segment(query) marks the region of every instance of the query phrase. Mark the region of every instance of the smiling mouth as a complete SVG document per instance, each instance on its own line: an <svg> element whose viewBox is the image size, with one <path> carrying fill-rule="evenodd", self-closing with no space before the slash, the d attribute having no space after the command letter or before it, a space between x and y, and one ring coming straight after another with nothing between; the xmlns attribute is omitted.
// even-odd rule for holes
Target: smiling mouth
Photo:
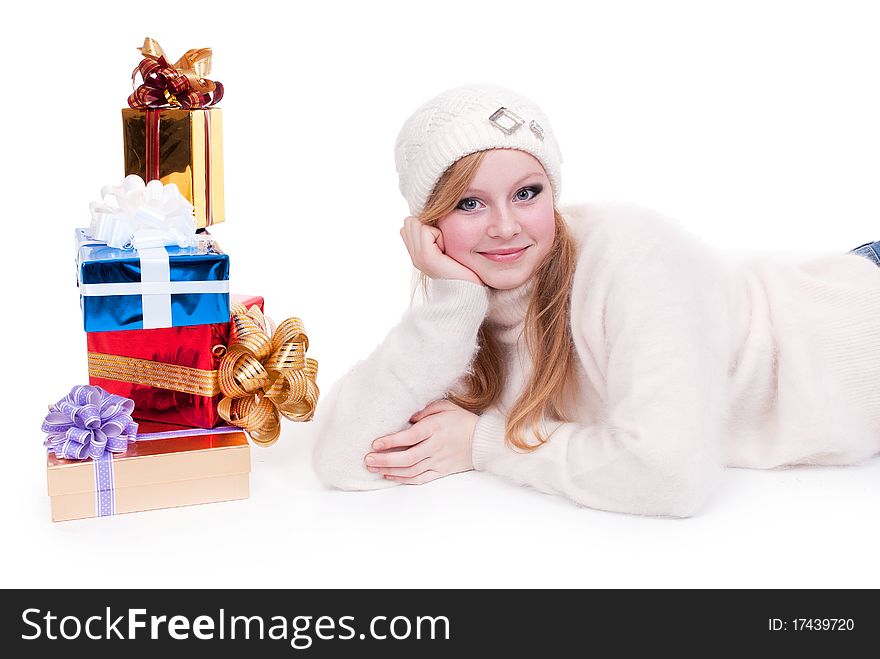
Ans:
<svg viewBox="0 0 880 659"><path fill-rule="evenodd" d="M510 248L506 249L489 251L485 252L479 252L483 254L498 255L506 255L515 253L521 251L526 248L525 246L520 248Z"/></svg>
<svg viewBox="0 0 880 659"><path fill-rule="evenodd" d="M515 248L482 252L478 252L479 254L492 261L497 262L509 262L517 260L527 250L529 246L526 246L521 248Z"/></svg>

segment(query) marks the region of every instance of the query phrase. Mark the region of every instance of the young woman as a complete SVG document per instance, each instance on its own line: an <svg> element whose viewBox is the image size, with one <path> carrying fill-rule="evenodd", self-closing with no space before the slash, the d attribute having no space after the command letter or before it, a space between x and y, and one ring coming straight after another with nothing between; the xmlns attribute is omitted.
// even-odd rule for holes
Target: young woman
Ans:
<svg viewBox="0 0 880 659"><path fill-rule="evenodd" d="M353 491L424 482L474 468L598 509L646 515L692 516L706 505L723 466L769 468L799 464L838 465L857 463L880 451L880 242L792 265L760 258L733 260L711 248L667 217L633 204L605 202L558 207L561 155L547 118L533 102L510 90L490 85L467 85L444 92L421 106L404 124L395 146L400 188L411 210L400 233L429 293L424 303L411 307L378 348L335 383L316 415L315 470L325 484Z"/></svg>

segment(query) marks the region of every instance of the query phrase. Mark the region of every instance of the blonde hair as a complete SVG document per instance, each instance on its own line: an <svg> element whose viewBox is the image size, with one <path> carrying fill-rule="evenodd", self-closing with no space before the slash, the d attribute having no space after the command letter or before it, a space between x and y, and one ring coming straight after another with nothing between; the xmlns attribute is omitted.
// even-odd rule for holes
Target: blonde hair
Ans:
<svg viewBox="0 0 880 659"><path fill-rule="evenodd" d="M570 326L570 289L575 267L575 249L573 240L564 219L554 205L555 240L551 250L533 273L534 282L524 321L524 339L534 367L523 391L512 407L506 424L505 439L510 446L526 451L534 450L547 441L539 426L546 413L567 422L564 400L572 385L575 355ZM501 346L485 321L478 333L479 347L470 372L466 374L464 394L448 396L450 400L471 412L479 413L490 407L500 397L505 376ZM465 194L482 162L486 151L480 151L461 158L446 170L435 186L419 219L424 224L434 226L454 209ZM537 438L536 445L526 441L527 430ZM427 278L423 273L420 277L423 291L427 291Z"/></svg>

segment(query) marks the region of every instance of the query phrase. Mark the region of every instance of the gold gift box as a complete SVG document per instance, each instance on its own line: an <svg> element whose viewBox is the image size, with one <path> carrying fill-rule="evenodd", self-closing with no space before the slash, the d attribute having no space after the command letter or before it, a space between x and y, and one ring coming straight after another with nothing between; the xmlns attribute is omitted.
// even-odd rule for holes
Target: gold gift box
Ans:
<svg viewBox="0 0 880 659"><path fill-rule="evenodd" d="M194 205L196 224L200 228L223 222L225 218L223 177L222 118L221 108L193 109L167 109L149 110L125 108L122 112L125 175L137 174L146 181L157 177L164 184L175 183L183 195Z"/></svg>
<svg viewBox="0 0 880 659"><path fill-rule="evenodd" d="M195 435L158 439L143 439L130 444L126 453L113 456L112 512L108 512L105 495L103 504L98 503L96 466L92 460L66 460L49 453L47 459L47 476L53 522L115 514L249 498L250 451L248 441L242 432L206 432Z"/></svg>

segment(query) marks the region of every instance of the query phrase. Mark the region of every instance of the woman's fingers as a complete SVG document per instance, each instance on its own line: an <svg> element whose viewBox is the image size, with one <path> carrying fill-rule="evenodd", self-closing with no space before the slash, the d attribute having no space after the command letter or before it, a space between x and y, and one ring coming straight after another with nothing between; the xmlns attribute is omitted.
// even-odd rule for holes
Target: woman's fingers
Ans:
<svg viewBox="0 0 880 659"><path fill-rule="evenodd" d="M401 228L400 232L411 258L415 262L418 258L418 238L417 231L414 231L414 227L417 223L416 219L411 216L404 219L404 227Z"/></svg>
<svg viewBox="0 0 880 659"><path fill-rule="evenodd" d="M411 447L428 438L431 434L431 429L424 424L418 425L418 424L404 430L392 434L377 438L372 444L372 450L384 450L401 447Z"/></svg>
<svg viewBox="0 0 880 659"><path fill-rule="evenodd" d="M422 239L426 245L430 247L436 244L442 235L442 233L438 227L420 223L419 225Z"/></svg>
<svg viewBox="0 0 880 659"><path fill-rule="evenodd" d="M413 216L408 216L404 221L404 227L400 230L414 266L421 271L429 275L433 272L432 261L435 239L432 229Z"/></svg>
<svg viewBox="0 0 880 659"><path fill-rule="evenodd" d="M365 463L368 467L407 467L412 466L430 456L428 447L421 443L406 450L400 451L385 451L368 453L365 457Z"/></svg>
<svg viewBox="0 0 880 659"><path fill-rule="evenodd" d="M413 241L415 253L421 260L424 248L423 224L416 218L411 216L408 218L411 235Z"/></svg>
<svg viewBox="0 0 880 659"><path fill-rule="evenodd" d="M384 475L388 475L399 476L409 478L414 477L428 470L427 458L411 466L403 467L368 467L368 470L374 473L380 473Z"/></svg>
<svg viewBox="0 0 880 659"><path fill-rule="evenodd" d="M418 485L423 484L434 480L442 476L439 472L432 470L427 470L416 476L408 478L408 477L389 475L384 476L384 478L393 481L401 483L399 484Z"/></svg>
<svg viewBox="0 0 880 659"><path fill-rule="evenodd" d="M442 232L438 230L438 233L436 237L436 243L441 252L445 254L445 247Z"/></svg>
<svg viewBox="0 0 880 659"><path fill-rule="evenodd" d="M425 257L436 260L449 258L445 253L442 233L439 228L427 225L421 224L421 244L424 250Z"/></svg>
<svg viewBox="0 0 880 659"><path fill-rule="evenodd" d="M400 232L408 246L412 256L423 261L425 256L430 257L436 244L441 253L443 251L442 232L436 227L424 224L417 218L413 216L407 216L404 221L404 225Z"/></svg>
<svg viewBox="0 0 880 659"><path fill-rule="evenodd" d="M410 423L416 423L426 417L439 412L444 411L459 409L459 406L458 406L447 399L440 399L432 402L424 408L413 414L410 418Z"/></svg>

